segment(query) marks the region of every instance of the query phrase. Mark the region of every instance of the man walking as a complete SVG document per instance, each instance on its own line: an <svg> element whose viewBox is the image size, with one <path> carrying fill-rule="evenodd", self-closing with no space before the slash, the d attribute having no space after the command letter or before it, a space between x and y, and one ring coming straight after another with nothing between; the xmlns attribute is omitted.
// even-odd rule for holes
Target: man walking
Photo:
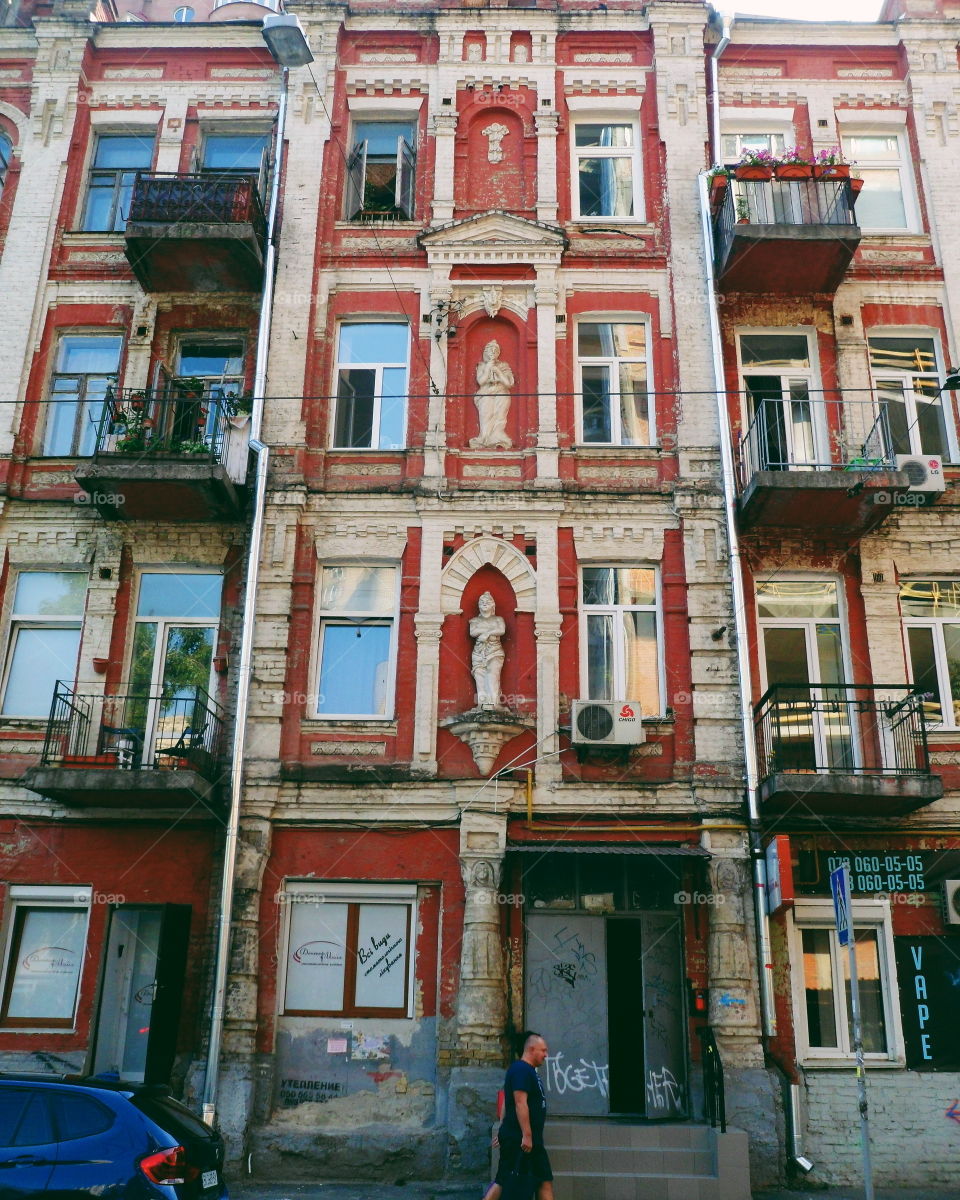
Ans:
<svg viewBox="0 0 960 1200"><path fill-rule="evenodd" d="M552 1172L543 1139L546 1110L546 1104L541 1082L536 1070L544 1061L548 1053L547 1042L537 1033L528 1030L523 1035L521 1057L507 1069L504 1085L505 1103L503 1119L498 1134L500 1157L496 1178L485 1194L484 1200L500 1200L505 1185L517 1168L533 1180L537 1200L553 1200Z"/></svg>

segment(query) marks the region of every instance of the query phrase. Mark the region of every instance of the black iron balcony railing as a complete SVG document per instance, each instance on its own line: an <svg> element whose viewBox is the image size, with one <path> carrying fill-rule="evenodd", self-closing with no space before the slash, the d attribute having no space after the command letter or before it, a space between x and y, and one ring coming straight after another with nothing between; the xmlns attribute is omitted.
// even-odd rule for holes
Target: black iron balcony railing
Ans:
<svg viewBox="0 0 960 1200"><path fill-rule="evenodd" d="M866 776L907 776L930 775L930 767L922 695L911 687L849 684L794 683L773 685L755 706L755 727L761 779L780 772L829 773Z"/></svg>
<svg viewBox="0 0 960 1200"><path fill-rule="evenodd" d="M731 179L714 220L716 262L721 265L726 262L738 222L764 226L820 226L855 227L854 196L849 179L775 179L760 181Z"/></svg>
<svg viewBox="0 0 960 1200"><path fill-rule="evenodd" d="M129 225L152 223L168 225L180 223L199 224L251 224L258 240L263 241L266 230L266 221L254 176L235 177L200 174L137 172L128 214Z"/></svg>
<svg viewBox="0 0 960 1200"><path fill-rule="evenodd" d="M709 1026L698 1027L697 1032L701 1045L701 1061L703 1077L704 1099L704 1118L713 1127L719 1127L722 1134L726 1132L725 1089L723 1066L713 1029Z"/></svg>
<svg viewBox="0 0 960 1200"><path fill-rule="evenodd" d="M741 488L759 471L895 470L896 462L886 402L882 400L837 399L810 392L804 384L776 398L754 399L754 416L740 443Z"/></svg>
<svg viewBox="0 0 960 1200"><path fill-rule="evenodd" d="M170 690L126 689L108 694L81 694L62 681L56 684L41 760L43 767L114 769L118 770L191 769L208 776L223 755L223 718L221 708L197 685Z"/></svg>
<svg viewBox="0 0 960 1200"><path fill-rule="evenodd" d="M108 389L98 425L94 455L123 455L137 458L167 456L223 463L228 416L236 411L234 402L229 398L208 395L202 387L192 388L174 379L164 390Z"/></svg>

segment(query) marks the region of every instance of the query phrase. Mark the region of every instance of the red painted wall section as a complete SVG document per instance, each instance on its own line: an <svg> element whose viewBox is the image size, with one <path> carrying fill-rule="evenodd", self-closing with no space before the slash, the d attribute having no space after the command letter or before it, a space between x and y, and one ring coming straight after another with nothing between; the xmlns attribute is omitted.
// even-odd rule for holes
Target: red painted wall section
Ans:
<svg viewBox="0 0 960 1200"><path fill-rule="evenodd" d="M463 890L459 862L459 836L456 830L438 829L416 833L384 830L377 831L278 829L274 833L271 858L264 875L261 903L260 940L259 1048L268 1054L273 1047L277 1001L277 972L282 942L283 907L276 902L286 879L364 882L415 882L432 886L420 906L415 969L419 1016L450 1018L453 1014L459 979L459 957L463 915Z"/></svg>
<svg viewBox="0 0 960 1200"><path fill-rule="evenodd" d="M458 91L459 122L455 148L455 218L492 209L501 209L521 215L534 217L536 202L536 138L532 119L537 97L527 88L498 90L486 88L480 91ZM497 143L487 130L507 131Z"/></svg>
<svg viewBox="0 0 960 1200"><path fill-rule="evenodd" d="M0 823L0 874L7 884L93 886L94 902L91 906L85 962L82 971L76 1027L72 1032L0 1032L0 1050L73 1051L86 1048L90 1036L95 997L106 933L109 905L104 896L126 904L190 904L192 911L179 1047L184 1050L196 1045L202 1016L199 1005L210 935L208 920L211 866L216 847L216 834L208 828L164 825L111 826L25 823L9 820Z"/></svg>

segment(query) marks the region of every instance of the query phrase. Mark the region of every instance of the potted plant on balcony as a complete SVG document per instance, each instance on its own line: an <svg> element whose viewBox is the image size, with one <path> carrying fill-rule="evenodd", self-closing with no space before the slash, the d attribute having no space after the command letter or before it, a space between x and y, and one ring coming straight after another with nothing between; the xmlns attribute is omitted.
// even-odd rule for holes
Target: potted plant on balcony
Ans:
<svg viewBox="0 0 960 1200"><path fill-rule="evenodd" d="M731 173L727 166L717 165L710 169L707 176L710 201L714 206L720 204L727 190Z"/></svg>
<svg viewBox="0 0 960 1200"><path fill-rule="evenodd" d="M850 163L844 160L839 145L819 151L814 157L813 168L814 178L827 179L845 179L850 177Z"/></svg>
<svg viewBox="0 0 960 1200"><path fill-rule="evenodd" d="M774 172L776 178L785 180L808 179L813 176L813 164L808 161L797 146L787 150L780 156L775 165Z"/></svg>
<svg viewBox="0 0 960 1200"><path fill-rule="evenodd" d="M747 197L741 195L736 198L736 203L737 223L750 223L750 206Z"/></svg>
<svg viewBox="0 0 960 1200"><path fill-rule="evenodd" d="M767 149L748 149L743 151L740 159L734 169L735 177L739 180L767 181L772 178L774 165L776 160Z"/></svg>
<svg viewBox="0 0 960 1200"><path fill-rule="evenodd" d="M116 436L112 451L122 454L141 453L153 447L151 431L155 423L147 414L147 403L142 393L134 393L128 400L126 406L115 410L112 419L112 426Z"/></svg>

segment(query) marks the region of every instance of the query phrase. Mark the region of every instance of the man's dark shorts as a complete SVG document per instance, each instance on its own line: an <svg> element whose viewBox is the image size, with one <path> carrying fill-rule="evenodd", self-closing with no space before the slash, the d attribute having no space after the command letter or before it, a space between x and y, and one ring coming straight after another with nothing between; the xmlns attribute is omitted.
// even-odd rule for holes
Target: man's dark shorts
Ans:
<svg viewBox="0 0 960 1200"><path fill-rule="evenodd" d="M548 1156L543 1146L535 1145L529 1153L524 1153L519 1142L511 1141L501 1141L499 1163L495 1181L503 1187L521 1158L526 1162L520 1168L525 1173L529 1172L536 1184L554 1180Z"/></svg>

